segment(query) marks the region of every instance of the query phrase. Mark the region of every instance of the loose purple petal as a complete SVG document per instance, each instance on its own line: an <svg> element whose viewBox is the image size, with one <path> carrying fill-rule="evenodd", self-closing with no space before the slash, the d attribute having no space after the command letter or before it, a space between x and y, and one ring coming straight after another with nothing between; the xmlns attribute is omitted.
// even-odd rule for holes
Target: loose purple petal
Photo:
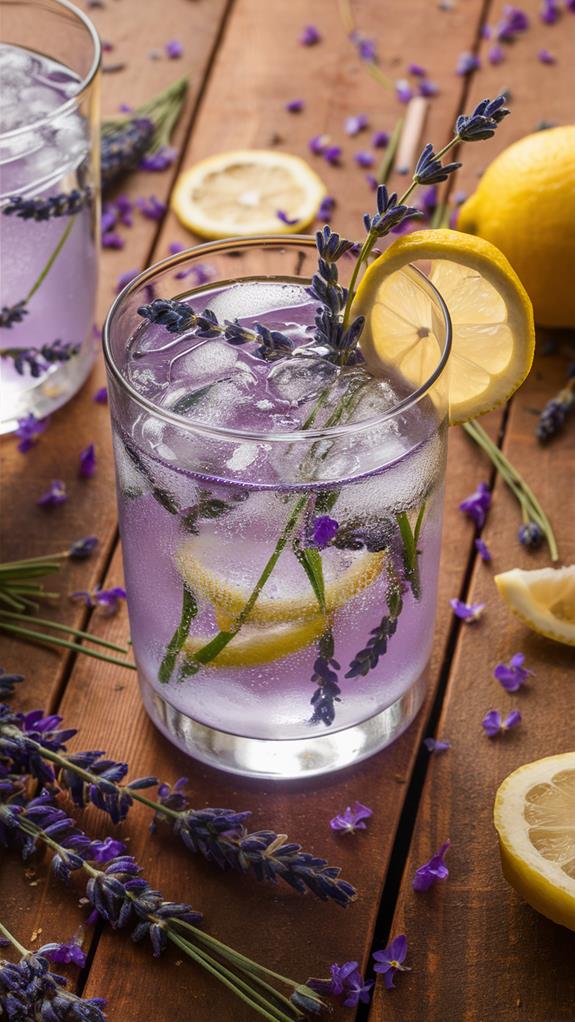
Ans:
<svg viewBox="0 0 575 1022"><path fill-rule="evenodd" d="M46 429L50 421L49 416L38 420L32 412L26 416L17 420L18 424L17 428L13 434L20 439L17 448L20 453L26 453L36 444L38 436L42 434Z"/></svg>
<svg viewBox="0 0 575 1022"><path fill-rule="evenodd" d="M557 0L544 0L540 12L540 18L543 23L548 24L554 24L560 16L560 9Z"/></svg>
<svg viewBox="0 0 575 1022"><path fill-rule="evenodd" d="M525 683L528 677L533 675L533 672L524 667L525 656L521 653L518 653L513 656L508 664L501 662L497 664L493 671L493 676L502 686L507 692L515 692Z"/></svg>
<svg viewBox="0 0 575 1022"><path fill-rule="evenodd" d="M335 197L327 195L322 201L318 210L316 218L324 222L329 222L330 220L336 205Z"/></svg>
<svg viewBox="0 0 575 1022"><path fill-rule="evenodd" d="M297 113L301 112L304 108L304 99L295 99L286 103L284 108L287 112L292 113Z"/></svg>
<svg viewBox="0 0 575 1022"><path fill-rule="evenodd" d="M321 42L322 37L319 31L315 25L310 24L310 25L305 26L299 39L300 44L307 47L316 45Z"/></svg>
<svg viewBox="0 0 575 1022"><path fill-rule="evenodd" d="M91 443L80 453L79 470L80 477L88 479L93 477L96 469L96 458L95 447L93 443Z"/></svg>
<svg viewBox="0 0 575 1022"><path fill-rule="evenodd" d="M132 269L125 272L119 276L117 281L116 288L116 293L119 293L141 272L137 269Z"/></svg>
<svg viewBox="0 0 575 1022"><path fill-rule="evenodd" d="M467 497L458 505L460 510L469 516L474 522L478 529L482 528L485 522L488 510L491 504L491 493L487 484L482 482L478 486L474 493Z"/></svg>
<svg viewBox="0 0 575 1022"><path fill-rule="evenodd" d="M108 403L108 393L107 389L104 385L103 387L99 388L93 396L93 399L96 403L104 405Z"/></svg>
<svg viewBox="0 0 575 1022"><path fill-rule="evenodd" d="M456 67L456 73L460 76L465 76L470 74L480 68L480 61L477 56L469 52L463 52L458 59Z"/></svg>
<svg viewBox="0 0 575 1022"><path fill-rule="evenodd" d="M419 64L415 63L410 63L407 68L408 73L417 77L425 78L427 74L426 70Z"/></svg>
<svg viewBox="0 0 575 1022"><path fill-rule="evenodd" d="M110 249L119 250L123 248L125 244L124 240L116 231L109 231L101 235L101 244L103 248Z"/></svg>
<svg viewBox="0 0 575 1022"><path fill-rule="evenodd" d="M179 59L183 55L184 49L183 44L178 40L174 39L166 43L164 49L168 59Z"/></svg>
<svg viewBox="0 0 575 1022"><path fill-rule="evenodd" d="M369 123L367 115L363 114L358 114L358 115L347 118L345 122L345 133L353 137L368 127Z"/></svg>
<svg viewBox="0 0 575 1022"><path fill-rule="evenodd" d="M309 141L308 146L309 150L315 155L322 155L329 143L329 136L324 134L313 136Z"/></svg>
<svg viewBox="0 0 575 1022"><path fill-rule="evenodd" d="M483 539L477 538L475 541L475 547L480 556L482 561L486 563L492 561L492 555L487 545Z"/></svg>
<svg viewBox="0 0 575 1022"><path fill-rule="evenodd" d="M488 51L488 57L489 63L493 65L497 65L501 64L504 60L504 51L502 46L498 44L494 44Z"/></svg>
<svg viewBox="0 0 575 1022"><path fill-rule="evenodd" d="M389 132L383 131L378 131L373 134L372 139L372 145L376 148L384 148L388 145L390 138Z"/></svg>
<svg viewBox="0 0 575 1022"><path fill-rule="evenodd" d="M73 560L83 560L87 558L92 554L99 544L99 539L95 536L88 536L74 542L70 547L68 551L68 557Z"/></svg>
<svg viewBox="0 0 575 1022"><path fill-rule="evenodd" d="M335 831L340 831L351 834L358 830L365 830L367 826L364 821L372 816L372 810L358 801L356 801L352 807L348 806L345 810L343 814L339 814L330 820L330 828Z"/></svg>
<svg viewBox="0 0 575 1022"><path fill-rule="evenodd" d="M372 167L375 162L375 158L373 154L369 152L365 151L360 151L354 154L354 159L359 166L366 169Z"/></svg>
<svg viewBox="0 0 575 1022"><path fill-rule="evenodd" d="M517 710L511 711L507 718L503 721L499 711L493 710L488 712L482 722L482 725L488 737L492 738L502 733L506 732L519 725L521 721L521 713Z"/></svg>
<svg viewBox="0 0 575 1022"><path fill-rule="evenodd" d="M323 150L322 154L327 163L333 165L338 165L342 152L342 147L335 145L328 145Z"/></svg>
<svg viewBox="0 0 575 1022"><path fill-rule="evenodd" d="M178 254L184 251L186 247L182 242L176 241L172 241L168 246L168 250L169 254Z"/></svg>
<svg viewBox="0 0 575 1022"><path fill-rule="evenodd" d="M456 598L452 598L449 602L456 616L467 624L475 623L480 617L485 607L485 603L476 603L468 604Z"/></svg>
<svg viewBox="0 0 575 1022"><path fill-rule="evenodd" d="M168 168L173 164L177 157L177 150L172 147L167 146L163 146L154 153L150 154L146 154L140 162L139 169L153 172L162 171Z"/></svg>
<svg viewBox="0 0 575 1022"><path fill-rule="evenodd" d="M424 745L429 752L433 754L438 754L451 748L451 744L449 741L445 740L436 739L432 737L424 738Z"/></svg>
<svg viewBox="0 0 575 1022"><path fill-rule="evenodd" d="M430 98L439 94L439 87L437 83L427 79L421 80L418 87L419 95L426 98Z"/></svg>
<svg viewBox="0 0 575 1022"><path fill-rule="evenodd" d="M444 860L445 855L451 845L448 839L441 847L437 853L430 858L430 860L417 869L412 884L414 890L420 892L424 892L430 889L433 885L439 881L447 879L449 872Z"/></svg>
<svg viewBox="0 0 575 1022"><path fill-rule="evenodd" d="M556 57L547 49L543 48L538 51L537 57L539 61L543 64L548 65L552 65L556 63Z"/></svg>
<svg viewBox="0 0 575 1022"><path fill-rule="evenodd" d="M378 179L375 175L369 173L366 175L366 179L372 191L376 191L380 183Z"/></svg>
<svg viewBox="0 0 575 1022"><path fill-rule="evenodd" d="M408 103L413 96L413 90L407 79L400 79L395 82L395 90L397 99L404 104Z"/></svg>
<svg viewBox="0 0 575 1022"><path fill-rule="evenodd" d="M68 499L65 484L62 480L53 480L50 485L49 489L35 502L40 506L47 508L55 507L63 503Z"/></svg>
<svg viewBox="0 0 575 1022"><path fill-rule="evenodd" d="M298 217L290 218L286 212L282 210L277 210L276 215L279 220L285 224L290 226L298 223Z"/></svg>
<svg viewBox="0 0 575 1022"><path fill-rule="evenodd" d="M407 955L407 939L405 935L400 935L394 938L384 950L374 952L372 957L374 962L373 968L375 972L383 975L384 983L386 989L390 989L394 988L394 976L399 971L411 971L411 968L403 964Z"/></svg>
<svg viewBox="0 0 575 1022"><path fill-rule="evenodd" d="M140 198L136 200L136 204L145 218L156 221L161 221L167 210L167 205L152 194L149 198Z"/></svg>

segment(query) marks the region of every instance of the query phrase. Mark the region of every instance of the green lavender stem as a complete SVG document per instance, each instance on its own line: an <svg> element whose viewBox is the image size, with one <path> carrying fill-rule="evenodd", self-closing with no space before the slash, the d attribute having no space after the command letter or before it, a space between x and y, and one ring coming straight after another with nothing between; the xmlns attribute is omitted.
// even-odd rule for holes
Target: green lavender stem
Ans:
<svg viewBox="0 0 575 1022"><path fill-rule="evenodd" d="M76 218L74 215L69 220L59 240L38 277L25 297L24 302L28 303L39 288L48 274L54 264L73 228Z"/></svg>
<svg viewBox="0 0 575 1022"><path fill-rule="evenodd" d="M195 596L184 582L181 615L179 624L170 640L158 672L159 681L166 684L172 675L178 656L187 638L192 620L196 616L198 608Z"/></svg>
<svg viewBox="0 0 575 1022"><path fill-rule="evenodd" d="M0 920L0 934L4 936L10 943L20 954L23 958L30 954L30 951L24 947L20 943L11 932L7 928Z"/></svg>
<svg viewBox="0 0 575 1022"><path fill-rule="evenodd" d="M557 545L553 530L550 522L534 493L523 478L517 471L476 420L472 420L463 424L463 429L486 454L515 496L521 508L524 522L535 521L541 529L546 539L552 561L557 561L559 557Z"/></svg>
<svg viewBox="0 0 575 1022"><path fill-rule="evenodd" d="M54 637L27 627L18 626L5 621L0 616L0 630L29 639L35 640L48 645L52 645L69 649L75 652L84 654L103 661L132 670L136 670L135 665L93 650L85 646L77 644L61 638Z"/></svg>
<svg viewBox="0 0 575 1022"><path fill-rule="evenodd" d="M84 639L93 643L117 652L127 655L128 650L124 647L98 637L88 632L55 622L49 619L39 618L35 616L33 619L34 625L43 625L56 631L64 632L71 634L80 639ZM6 611L0 609L0 617L20 620L27 620L27 618L23 615Z"/></svg>
<svg viewBox="0 0 575 1022"><path fill-rule="evenodd" d="M407 512L399 512L396 517L403 545L403 561L406 578L410 585L415 599L419 599L421 595L421 586L418 560L419 552L417 548L418 541L425 511L425 503L419 510L415 527L413 531Z"/></svg>
<svg viewBox="0 0 575 1022"><path fill-rule="evenodd" d="M386 184L391 172L399 144L404 123L403 118L399 118L396 123L392 132L379 168L377 176L380 183Z"/></svg>

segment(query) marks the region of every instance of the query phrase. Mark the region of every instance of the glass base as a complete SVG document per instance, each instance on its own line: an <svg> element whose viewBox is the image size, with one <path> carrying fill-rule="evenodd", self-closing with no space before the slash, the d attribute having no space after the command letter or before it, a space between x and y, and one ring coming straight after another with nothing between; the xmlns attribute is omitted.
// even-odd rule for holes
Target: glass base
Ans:
<svg viewBox="0 0 575 1022"><path fill-rule="evenodd" d="M95 343L90 339L82 348L78 355L71 357L68 362L59 363L49 372L42 376L26 389L20 389L16 386L5 385L0 416L0 435L13 432L18 427L18 420L32 413L38 419L45 418L69 401L83 385L93 366L97 352Z"/></svg>
<svg viewBox="0 0 575 1022"><path fill-rule="evenodd" d="M426 686L425 671L411 687L394 703L369 719L346 729L303 739L265 740L234 735L208 727L176 709L144 679L139 678L145 707L153 722L170 741L196 759L210 766L230 773L272 780L302 779L336 771L366 759L389 745L409 726L423 703Z"/></svg>

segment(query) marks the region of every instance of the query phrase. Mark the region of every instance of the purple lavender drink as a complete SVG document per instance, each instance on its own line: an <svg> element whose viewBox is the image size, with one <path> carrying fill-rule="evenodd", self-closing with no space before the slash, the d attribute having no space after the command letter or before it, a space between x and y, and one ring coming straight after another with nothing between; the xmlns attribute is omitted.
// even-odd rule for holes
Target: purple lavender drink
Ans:
<svg viewBox="0 0 575 1022"><path fill-rule="evenodd" d="M123 293L108 318L105 342L109 373L122 541L132 636L144 702L153 721L173 741L199 759L233 772L280 778L306 776L333 770L373 754L408 726L422 701L433 632L442 512L446 420L441 371L448 353L449 330L438 295L416 270L403 271L409 286L445 325L433 381L417 393L392 367L383 379L370 376L362 363L339 366L324 358L313 333L317 303L305 290L312 272L313 243L307 240L212 243L149 270ZM136 309L151 298L152 294L177 297L182 321L174 333L164 323L143 321ZM173 274L185 264L192 275L201 260L212 265L213 281L186 293ZM201 338L185 312L189 309L234 325L232 340L216 331ZM279 349L264 358L254 332Z"/></svg>
<svg viewBox="0 0 575 1022"><path fill-rule="evenodd" d="M94 318L97 277L96 213L98 176L97 147L92 146L97 116L95 77L99 60L99 44L88 20L69 5L52 2L44 4L23 0L22 4L0 4L3 15L3 36L11 41L0 43L0 367L2 395L0 433L14 429L17 420L33 412L40 419L69 399L83 382L95 358ZM66 51L67 40L74 67L57 58ZM25 17L36 7L34 22ZM23 20L11 24L19 12Z"/></svg>

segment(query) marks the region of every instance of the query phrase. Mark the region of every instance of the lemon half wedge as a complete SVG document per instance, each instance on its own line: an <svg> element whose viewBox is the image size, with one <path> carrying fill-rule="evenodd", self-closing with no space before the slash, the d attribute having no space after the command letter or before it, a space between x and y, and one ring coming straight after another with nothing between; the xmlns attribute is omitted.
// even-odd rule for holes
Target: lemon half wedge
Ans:
<svg viewBox="0 0 575 1022"><path fill-rule="evenodd" d="M308 647L322 635L328 626L327 620L323 615L317 614L302 622L291 622L273 624L260 629L245 624L239 633L220 651L216 657L205 665L208 668L236 668L260 666L288 656ZM210 636L189 636L184 646L184 653L192 658L197 651L210 641Z"/></svg>
<svg viewBox="0 0 575 1022"><path fill-rule="evenodd" d="M561 568L546 568L530 570L515 569L496 575L494 579L500 594L512 611L533 630L539 634L564 644L575 646L575 564Z"/></svg>
<svg viewBox="0 0 575 1022"><path fill-rule="evenodd" d="M425 383L437 365L442 346L433 305L412 273L396 273L414 262L424 262L430 279L440 293L448 307L453 327L453 342L448 371L449 409L450 423L457 424L481 415L505 402L521 384L528 374L533 360L535 337L532 307L526 291L508 261L496 247L482 239L450 230L427 230L400 237L369 267L360 284L352 308L353 316L365 315L366 323L359 343L369 368L376 376L391 365L396 366L415 388Z"/></svg>
<svg viewBox="0 0 575 1022"><path fill-rule="evenodd" d="M211 239L259 234L290 234L302 232L313 220L327 191L322 181L303 159L283 152L268 150L239 150L218 154L200 161L180 175L176 183L171 202L172 209L185 227L203 237ZM288 224L278 217L278 212L285 214Z"/></svg>
<svg viewBox="0 0 575 1022"><path fill-rule="evenodd" d="M498 835L503 872L506 879L531 906L553 921L575 931L575 751L545 758L520 767L506 778L497 791L494 808L494 822Z"/></svg>

